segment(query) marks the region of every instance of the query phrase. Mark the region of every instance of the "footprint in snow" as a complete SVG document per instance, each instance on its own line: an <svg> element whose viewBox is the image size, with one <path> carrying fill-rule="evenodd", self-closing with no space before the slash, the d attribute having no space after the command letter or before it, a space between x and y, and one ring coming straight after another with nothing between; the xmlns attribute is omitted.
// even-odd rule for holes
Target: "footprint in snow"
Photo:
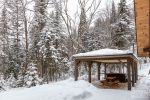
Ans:
<svg viewBox="0 0 150 100"><path fill-rule="evenodd" d="M86 91L81 94L75 96L74 95L72 99L75 100L81 100L91 97L93 95L89 92Z"/></svg>

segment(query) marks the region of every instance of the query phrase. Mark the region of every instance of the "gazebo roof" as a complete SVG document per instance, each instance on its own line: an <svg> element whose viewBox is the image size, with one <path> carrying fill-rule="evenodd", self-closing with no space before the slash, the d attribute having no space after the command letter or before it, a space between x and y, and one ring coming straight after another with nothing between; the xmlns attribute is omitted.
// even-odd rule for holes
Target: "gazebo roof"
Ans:
<svg viewBox="0 0 150 100"><path fill-rule="evenodd" d="M80 60L87 60L99 62L112 62L110 63L115 62L127 62L127 58L130 58L136 61L137 61L137 60L136 56L131 52L133 51L127 50L123 50L113 49L105 48L107 49L102 49L88 52L84 53L81 53L73 55L73 58Z"/></svg>

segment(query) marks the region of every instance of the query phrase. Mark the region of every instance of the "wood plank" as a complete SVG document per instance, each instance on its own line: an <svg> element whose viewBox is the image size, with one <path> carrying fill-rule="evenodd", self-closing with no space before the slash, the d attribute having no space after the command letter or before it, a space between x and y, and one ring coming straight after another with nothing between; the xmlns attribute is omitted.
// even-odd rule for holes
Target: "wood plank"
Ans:
<svg viewBox="0 0 150 100"><path fill-rule="evenodd" d="M135 0L135 5L139 5L140 6L141 5L142 6L149 3L149 0Z"/></svg>
<svg viewBox="0 0 150 100"><path fill-rule="evenodd" d="M92 60L95 62L108 63L118 63L123 62L127 62L127 60L125 59L123 60Z"/></svg>

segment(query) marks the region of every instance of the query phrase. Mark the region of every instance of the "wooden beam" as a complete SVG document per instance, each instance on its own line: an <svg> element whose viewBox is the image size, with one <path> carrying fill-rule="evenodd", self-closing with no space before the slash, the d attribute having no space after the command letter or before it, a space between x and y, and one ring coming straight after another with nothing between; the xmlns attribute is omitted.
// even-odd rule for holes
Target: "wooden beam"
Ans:
<svg viewBox="0 0 150 100"><path fill-rule="evenodd" d="M97 63L98 67L98 74L97 72L98 76L98 80L100 80L101 68L101 63Z"/></svg>
<svg viewBox="0 0 150 100"><path fill-rule="evenodd" d="M109 60L105 59L107 60L92 60L96 62L107 63L111 63L109 64L114 63L122 63L120 62L125 63L128 61L125 59L121 60L117 59L115 60Z"/></svg>
<svg viewBox="0 0 150 100"><path fill-rule="evenodd" d="M119 61L128 59L129 58L136 59L137 61L137 58L132 54L126 54L122 55L118 55L106 56L85 56L75 57L75 59L82 61L90 61L94 60L92 61L99 60L109 60L107 61L112 60L119 60Z"/></svg>
<svg viewBox="0 0 150 100"><path fill-rule="evenodd" d="M88 73L88 80L90 84L91 82L91 72L92 62L88 62L88 70L89 68Z"/></svg>
<svg viewBox="0 0 150 100"><path fill-rule="evenodd" d="M128 82L128 90L131 90L131 75L130 68L131 64L130 60L128 60L127 65L127 70Z"/></svg>

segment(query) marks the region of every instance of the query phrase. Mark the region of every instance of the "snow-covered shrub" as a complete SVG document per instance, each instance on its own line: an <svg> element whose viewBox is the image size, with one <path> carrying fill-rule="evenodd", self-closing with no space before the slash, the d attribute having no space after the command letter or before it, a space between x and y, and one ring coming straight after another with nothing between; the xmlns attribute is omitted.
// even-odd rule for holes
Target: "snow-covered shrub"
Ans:
<svg viewBox="0 0 150 100"><path fill-rule="evenodd" d="M13 73L11 73L9 77L6 81L8 81L6 83L9 88L16 88L17 86L17 80L15 78Z"/></svg>
<svg viewBox="0 0 150 100"><path fill-rule="evenodd" d="M39 85L43 82L42 81L39 77L37 71L37 69L36 64L32 63L30 63L27 69L26 75L25 75L24 79L25 85L26 87L30 87L34 86Z"/></svg>
<svg viewBox="0 0 150 100"><path fill-rule="evenodd" d="M6 90L4 89L6 82L4 79L4 76L1 72L0 75L0 91Z"/></svg>
<svg viewBox="0 0 150 100"><path fill-rule="evenodd" d="M24 85L24 75L20 70L18 77L17 83L17 87L23 87Z"/></svg>

